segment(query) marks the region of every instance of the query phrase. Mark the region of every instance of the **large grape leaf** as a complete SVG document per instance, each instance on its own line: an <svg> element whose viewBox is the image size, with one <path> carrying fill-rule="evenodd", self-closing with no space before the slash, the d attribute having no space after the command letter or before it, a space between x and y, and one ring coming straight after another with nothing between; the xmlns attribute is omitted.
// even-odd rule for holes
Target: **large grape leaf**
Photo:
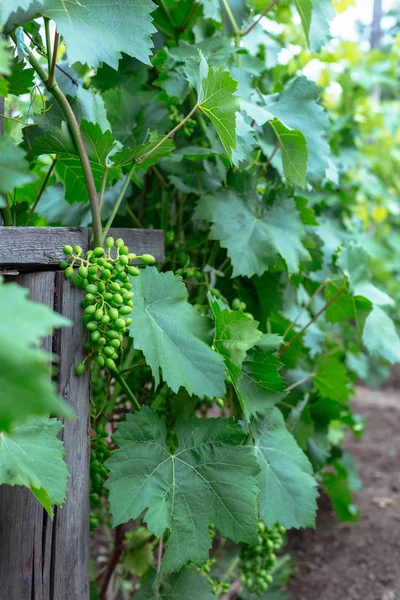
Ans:
<svg viewBox="0 0 400 600"><path fill-rule="evenodd" d="M313 4L313 0L295 0L296 7L300 16L303 29L308 43L309 41L309 34L312 16Z"/></svg>
<svg viewBox="0 0 400 600"><path fill-rule="evenodd" d="M20 63L16 57L12 64L12 68L11 73L7 79L8 87L8 93L14 95L18 96L29 93L34 84L34 70L30 68L25 68L25 64L22 60Z"/></svg>
<svg viewBox="0 0 400 600"><path fill-rule="evenodd" d="M145 582L136 593L136 600L216 600L216 596L212 593L210 585L206 580L203 574L199 573L192 567L185 567L177 573L172 573L163 583L161 591L154 592L154 587L157 577L155 573L152 573L152 577L148 577Z"/></svg>
<svg viewBox="0 0 400 600"><path fill-rule="evenodd" d="M3 285L0 280L0 312L2 316L0 324L0 430L9 431L12 425L22 423L31 415L46 415L50 413L62 415L70 414L69 407L59 400L51 380L51 373L49 363L50 355L32 347L39 344L41 337L52 334L53 328L71 324L68 320L53 312L47 307L27 299L27 290L15 284Z"/></svg>
<svg viewBox="0 0 400 600"><path fill-rule="evenodd" d="M221 396L224 392L225 369L222 358L208 346L210 327L209 320L201 316L188 302L188 292L181 278L171 272L159 273L155 267L148 267L142 271L140 277L131 278L135 294L135 305L133 311L133 321L130 327L130 334L134 339L134 345L143 351L147 362L150 366L157 386L160 379L160 368L164 380L175 393L183 385L191 395L206 396Z"/></svg>
<svg viewBox="0 0 400 600"><path fill-rule="evenodd" d="M378 306L374 306L366 319L363 331L362 338L363 342L371 355L380 357L388 361L392 364L400 362L400 339L396 331L395 325L390 317Z"/></svg>
<svg viewBox="0 0 400 600"><path fill-rule="evenodd" d="M261 276L267 269L276 263L280 255L284 260L290 275L299 271L300 261L309 259L309 253L304 247L301 240L305 237L306 230L294 201L290 198L277 198L272 205L265 203L255 191L253 184L241 186L241 181L235 179L230 188L223 188L201 198L196 207L195 218L208 219L213 222L209 237L219 241L222 247L226 248L233 265L233 277L240 275L248 277L255 275Z"/></svg>
<svg viewBox="0 0 400 600"><path fill-rule="evenodd" d="M19 9L23 10L27 10L32 3L32 0L2 0L0 4L0 28L2 28L9 18L11 14L15 12ZM41 0L36 0L38 5Z"/></svg>
<svg viewBox="0 0 400 600"><path fill-rule="evenodd" d="M109 497L114 526L136 518L147 508L145 519L149 530L159 537L168 529L170 533L160 573L179 569L189 561L201 566L207 558L211 543L208 527L213 522L223 536L238 542L252 543L257 540L256 529L257 516L256 505L258 491L255 478L259 470L251 447L242 445L245 435L241 427L230 419L202 419L178 420L176 427L178 449L172 455L166 442L167 430L165 422L147 407L143 407L139 412L127 415L127 420L119 424L113 439L119 448L105 464L110 471L106 486L110 491Z"/></svg>
<svg viewBox="0 0 400 600"><path fill-rule="evenodd" d="M11 70L12 60L12 56L8 49L8 45L6 41L0 36L0 96L3 97L7 96L8 90L8 83L5 77L10 74ZM1 25L1 18L0 20L0 27Z"/></svg>
<svg viewBox="0 0 400 600"><path fill-rule="evenodd" d="M266 114L265 121L269 120L268 113L278 118L286 128L300 131L306 139L308 151L308 158L307 177L312 181L323 181L329 166L330 149L327 137L329 122L328 116L322 107L317 102L319 92L316 84L302 76L291 80L280 93L264 96Z"/></svg>
<svg viewBox="0 0 400 600"><path fill-rule="evenodd" d="M105 62L116 70L122 52L137 59L146 64L150 64L150 54L153 46L151 36L156 30L152 23L151 13L157 6L150 0L116 0L106 3L96 0L42 0L37 4L32 4L32 9L29 14L18 13L18 24L13 19L13 27L17 24L21 25L35 16L41 15L54 20L58 30L62 35L66 44L69 65L78 62L96 68ZM30 3L21 2L23 8L27 9Z"/></svg>
<svg viewBox="0 0 400 600"><path fill-rule="evenodd" d="M273 408L265 417L253 424L252 428L254 440L254 452L260 465L261 469L258 479L260 490L260 516L268 527L277 522L288 528L310 527L315 525L317 489L317 483L312 475L313 471L310 462L286 427L282 413L277 408Z"/></svg>
<svg viewBox="0 0 400 600"><path fill-rule="evenodd" d="M339 253L337 261L338 266L348 279L350 292L355 296L363 296L375 305L380 306L389 305L394 305L394 300L384 292L371 283L371 277L369 269L369 256L362 246L357 244L351 243L342 248Z"/></svg>
<svg viewBox="0 0 400 600"><path fill-rule="evenodd" d="M45 508L49 515L53 516L52 504L61 506L64 501L67 489L68 468L64 460L65 450L63 443L56 437L63 425L56 419L36 418L21 426L13 427L9 433L0 432L0 484L16 485L28 487Z"/></svg>
<svg viewBox="0 0 400 600"><path fill-rule="evenodd" d="M274 119L269 122L274 130L278 139L282 156L282 163L285 176L288 183L294 183L304 188L306 184L306 177L308 158L308 150L305 136L300 131L293 129L286 128L278 119Z"/></svg>
<svg viewBox="0 0 400 600"><path fill-rule="evenodd" d="M281 336L273 334L266 334L248 351L247 355L242 364L241 375L237 385L237 389L241 398L244 409L244 414L247 421L252 417L263 415L270 411L272 406L284 398L288 394L285 390L285 382L278 372L283 365L275 354L277 350L281 345L283 340Z"/></svg>
<svg viewBox="0 0 400 600"><path fill-rule="evenodd" d="M0 137L0 193L7 193L15 187L22 186L35 180L29 169L29 165L25 158L25 154L23 150L15 145L10 137Z"/></svg>
<svg viewBox="0 0 400 600"><path fill-rule="evenodd" d="M324 45L328 42L330 35L330 23L336 14L331 0L312 0L312 15L308 38L310 47L313 52L320 52Z"/></svg>
<svg viewBox="0 0 400 600"><path fill-rule="evenodd" d="M204 56L200 52L200 62L193 59L189 61L185 71L187 79L193 84L197 92L197 106L211 121L222 143L229 158L232 159L232 151L236 149L237 144L236 123L236 114L240 108L240 99L236 94L237 84L228 71L226 71L222 65L217 68L209 67Z"/></svg>

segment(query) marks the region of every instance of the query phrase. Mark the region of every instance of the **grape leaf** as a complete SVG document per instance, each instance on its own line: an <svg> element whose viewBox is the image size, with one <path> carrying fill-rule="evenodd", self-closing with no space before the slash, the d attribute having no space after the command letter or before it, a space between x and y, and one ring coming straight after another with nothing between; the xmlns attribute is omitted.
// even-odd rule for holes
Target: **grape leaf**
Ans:
<svg viewBox="0 0 400 600"><path fill-rule="evenodd" d="M230 374L233 383L236 385L240 377L242 363L246 356L246 352L262 337L262 333L258 329L258 322L250 319L240 311L232 311L224 304L210 294L208 296L215 322L215 332L214 345L218 353L223 356L226 367Z"/></svg>
<svg viewBox="0 0 400 600"><path fill-rule="evenodd" d="M225 368L221 357L211 349L208 343L210 324L208 320L200 315L187 301L188 293L182 279L171 272L159 273L154 266L143 270L140 277L132 279L135 296L135 305L133 311L133 322L130 327L130 334L134 339L135 347L142 350L152 370L157 387L160 379L159 370L161 369L163 379L167 382L170 388L176 393L181 386L186 388L190 395L207 396L222 396L224 391Z"/></svg>
<svg viewBox="0 0 400 600"><path fill-rule="evenodd" d="M343 363L334 356L322 357L318 360L316 375L314 379L314 383L322 397L334 400L340 403L344 403L349 400L349 396L352 391L348 377L346 368Z"/></svg>
<svg viewBox="0 0 400 600"><path fill-rule="evenodd" d="M336 13L331 0L312 0L312 15L308 38L310 47L313 52L320 52L329 39L330 35L330 21L334 18Z"/></svg>
<svg viewBox="0 0 400 600"><path fill-rule="evenodd" d="M260 490L260 515L265 524L270 527L277 522L288 528L310 527L315 525L317 489L317 485L312 473L312 467L308 459L298 446L294 438L287 429L281 412L277 408L273 408L266 416L253 424L252 428L254 440L254 451L261 468L258 478Z"/></svg>
<svg viewBox="0 0 400 600"><path fill-rule="evenodd" d="M236 166L241 166L241 163L248 163L251 159L251 154L256 142L252 128L245 120L241 114L237 112L236 119L236 148L232 150L232 163Z"/></svg>
<svg viewBox="0 0 400 600"><path fill-rule="evenodd" d="M23 61L20 62L16 59L14 59L10 76L8 78L8 93L13 95L18 96L29 93L34 84L34 70L31 68L25 68L25 65Z"/></svg>
<svg viewBox="0 0 400 600"><path fill-rule="evenodd" d="M324 490L331 500L339 520L343 522L357 522L360 518L360 509L355 504L351 492L350 484L347 470L339 461L335 460L332 464L335 471L324 471L322 474L322 479Z"/></svg>
<svg viewBox="0 0 400 600"><path fill-rule="evenodd" d="M11 70L12 60L12 56L8 50L8 45L6 41L0 36L0 97L6 97L8 93L8 84L7 80L4 76L10 75ZM1 198L0 201L1 204Z"/></svg>
<svg viewBox="0 0 400 600"><path fill-rule="evenodd" d="M160 160L170 155L174 149L174 145L171 139L166 140L154 151L146 159L145 155L149 153L163 138L156 133L158 132L152 132L149 137L149 140L133 149L127 148L115 153L111 157L111 159L115 165L120 167L130 165L136 160L138 163L137 168L146 170L151 166L156 164Z"/></svg>
<svg viewBox="0 0 400 600"><path fill-rule="evenodd" d="M270 123L275 132L279 142L282 155L282 163L286 179L288 183L294 183L304 188L306 184L306 177L308 157L308 151L306 139L300 131L288 129L277 119L273 119Z"/></svg>
<svg viewBox="0 0 400 600"><path fill-rule="evenodd" d="M372 284L370 280L371 278L369 270L369 257L366 251L359 245L353 243L346 246L340 250L337 261L338 266L348 279L350 291L354 296L363 296L375 305L379 306L390 305L394 305L394 300L381 290Z"/></svg>
<svg viewBox="0 0 400 600"><path fill-rule="evenodd" d="M302 76L290 81L280 93L264 96L265 106L268 112L279 119L284 126L292 130L299 130L306 139L308 151L308 161L307 176L312 181L321 181L325 178L326 172L329 166L330 148L326 137L329 125L329 120L325 111L317 102L319 92L316 84Z"/></svg>
<svg viewBox="0 0 400 600"><path fill-rule="evenodd" d="M313 0L295 0L296 7L301 19L301 21L306 38L307 42L309 42L309 34L312 17L313 4Z"/></svg>
<svg viewBox="0 0 400 600"><path fill-rule="evenodd" d="M68 406L59 400L51 380L49 361L50 355L32 347L40 342L41 337L52 333L53 328L71 324L68 320L53 312L45 306L27 300L27 290L15 284L3 285L0 280L0 311L3 316L0 322L0 430L9 431L12 424L24 422L28 416L54 414L71 415Z"/></svg>
<svg viewBox="0 0 400 600"><path fill-rule="evenodd" d="M32 0L2 0L0 4L0 27L2 27L7 21L12 13L16 12L18 9L27 10L32 3ZM35 0L39 3L40 0Z"/></svg>
<svg viewBox="0 0 400 600"><path fill-rule="evenodd" d="M216 600L216 596L212 593L210 585L202 574L197 572L193 567L185 567L177 573L172 573L163 583L162 592L154 593L154 585L157 578L155 571L145 582L136 593L137 600Z"/></svg>
<svg viewBox="0 0 400 600"><path fill-rule="evenodd" d="M380 357L388 361L392 364L400 362L400 339L396 331L395 325L390 317L378 306L374 306L366 319L363 331L362 338L363 342L371 355Z"/></svg>
<svg viewBox="0 0 400 600"><path fill-rule="evenodd" d="M21 426L13 427L8 434L0 431L0 484L16 485L28 487L45 508L49 515L53 516L53 504L61 506L64 501L67 489L68 469L64 460L65 450L63 442L56 437L62 428L62 424L56 419L36 418Z"/></svg>
<svg viewBox="0 0 400 600"><path fill-rule="evenodd" d="M199 62L194 59L188 61L185 71L187 78L194 86L198 94L197 103L198 107L211 121L222 143L229 158L232 160L232 151L236 149L237 145L236 124L236 113L240 108L240 99L236 94L237 86L237 82L233 79L228 71L225 71L223 65L217 68L209 67L204 56L200 53L201 57Z"/></svg>
<svg viewBox="0 0 400 600"><path fill-rule="evenodd" d="M85 63L90 67L96 68L105 63L116 69L122 52L137 59L146 64L150 64L150 55L153 45L150 37L156 30L152 23L151 13L157 6L150 0L115 0L111 3L106 3L95 0L41 0L40 5L33 5L34 15L18 14L18 24L21 25L34 16L42 16L55 20L58 30L66 42L69 65L77 62ZM25 1L23 8L28 8Z"/></svg>
<svg viewBox="0 0 400 600"><path fill-rule="evenodd" d="M60 155L56 164L55 170L65 189L65 200L71 204L75 202L79 202L83 203L88 202L88 195L83 171L79 157L67 155ZM96 189L99 193L100 189L105 167L103 165L93 161L90 162ZM120 171L113 167L108 170L107 181L108 186L110 181L118 177Z"/></svg>
<svg viewBox="0 0 400 600"><path fill-rule="evenodd" d="M246 420L249 422L251 417L255 417L266 414L271 408L274 405L286 396L284 381L278 372L283 365L275 355L276 351L282 343L283 339L280 335L269 334L263 336L248 352L242 364L241 376L238 382L237 388L242 400Z"/></svg>
<svg viewBox="0 0 400 600"><path fill-rule="evenodd" d="M211 228L210 238L219 241L222 247L226 248L233 265L233 277L240 275L250 277L255 274L261 276L266 270L277 262L279 255L284 259L290 276L299 270L300 262L309 258L308 252L302 244L301 240L307 232L293 200L289 198L277 198L272 205L267 205L257 194L253 186L255 182L251 181L249 186L239 189L240 181L236 178L231 187L222 189L201 198L198 203L195 214L196 218L212 220L213 224Z"/></svg>
<svg viewBox="0 0 400 600"><path fill-rule="evenodd" d="M30 172L28 163L25 158L25 154L23 150L15 145L10 137L0 137L0 193L7 193L17 186L22 186L27 183L34 181L34 177Z"/></svg>
<svg viewBox="0 0 400 600"><path fill-rule="evenodd" d="M160 573L179 569L190 560L200 566L207 558L211 544L208 527L213 522L223 536L236 541L251 543L257 540L256 529L257 518L256 501L258 492L255 478L259 470L250 447L241 445L245 435L241 427L230 419L201 419L179 420L175 426L179 447L172 455L166 443L166 423L146 406L139 411L128 415L126 421L119 424L113 439L119 448L105 464L111 472L105 486L111 491L109 497L114 526L136 518L147 508L145 517L148 529L159 537L168 529L170 534Z"/></svg>

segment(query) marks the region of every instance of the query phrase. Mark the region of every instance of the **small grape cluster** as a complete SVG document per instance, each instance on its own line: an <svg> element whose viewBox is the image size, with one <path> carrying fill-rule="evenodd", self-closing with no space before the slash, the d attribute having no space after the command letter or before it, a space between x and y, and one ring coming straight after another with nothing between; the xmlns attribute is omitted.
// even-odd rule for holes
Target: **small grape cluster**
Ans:
<svg viewBox="0 0 400 600"><path fill-rule="evenodd" d="M145 265L154 264L155 258L147 253L140 256L130 252L121 237L115 241L110 236L106 240L106 250L102 247L97 247L86 252L85 257L80 246L73 247L66 245L63 250L67 259L61 262L60 268L64 269L64 274L67 279L72 278L72 286L81 287L85 292L85 297L82 303L84 309L83 322L90 335L90 339L86 345L88 353L83 362L79 363L75 369L76 375L81 375L85 369L85 361L92 356L100 367L104 366L113 371L116 371L116 361L123 340L123 336L133 319L129 316L132 311L134 293L128 276L137 276L141 273L138 267L130 264L139 258ZM74 267L78 267L75 275Z"/></svg>
<svg viewBox="0 0 400 600"><path fill-rule="evenodd" d="M240 554L240 562L239 566L241 571L240 581L247 587L250 592L260 596L266 591L273 580L271 573L276 562L276 552L280 550L283 544L283 536L286 530L284 527L277 524L270 528L266 527L263 521L259 521L258 526L258 545L243 545Z"/></svg>
<svg viewBox="0 0 400 600"><path fill-rule="evenodd" d="M197 567L197 572L201 573L205 576L206 580L212 587L212 592L216 597L220 597L228 592L230 588L230 583L221 579L214 579L210 574L212 566L216 563L216 558L209 558L201 567ZM215 527L212 523L209 526L209 533L211 541L213 541L216 535Z"/></svg>

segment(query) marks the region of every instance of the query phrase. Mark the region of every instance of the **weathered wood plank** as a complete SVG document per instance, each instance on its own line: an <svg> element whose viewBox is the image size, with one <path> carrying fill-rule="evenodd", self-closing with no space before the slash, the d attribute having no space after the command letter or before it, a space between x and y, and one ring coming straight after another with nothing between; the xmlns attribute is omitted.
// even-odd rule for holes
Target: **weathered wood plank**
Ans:
<svg viewBox="0 0 400 600"><path fill-rule="evenodd" d="M50 600L50 596L44 592L48 586L45 581L50 579L51 564L52 523L39 503L29 490L20 486L13 487L1 485L0 492L0 597L12 600ZM55 274L50 272L23 274L13 279L30 290L29 295L31 299L53 308L55 289ZM42 347L48 352L52 352L52 336L43 339Z"/></svg>
<svg viewBox="0 0 400 600"><path fill-rule="evenodd" d="M0 267L15 268L21 271L48 270L57 269L59 264L64 258L63 247L68 244L72 246L80 245L85 251L89 249L90 228L56 227L0 227ZM148 253L153 254L158 262L162 262L164 258L164 234L162 230L150 229L120 229L110 229L110 234L116 238L121 236L132 252L137 254Z"/></svg>
<svg viewBox="0 0 400 600"><path fill-rule="evenodd" d="M62 509L57 509L54 523L55 531L53 538L53 577L51 582L53 593L49 598L56 600L89 600L89 485L90 429L90 368L83 375L76 378L74 371L76 366L83 358L83 345L84 331L82 321L82 310L80 305L82 297L81 290L74 288L64 278L63 273L59 271L56 275L56 291L55 310L73 321L73 327L61 329L57 336L57 345L54 351L61 356L58 374L60 396L73 408L76 418L73 422L66 420L62 434L66 450L66 459L70 474L67 499Z"/></svg>

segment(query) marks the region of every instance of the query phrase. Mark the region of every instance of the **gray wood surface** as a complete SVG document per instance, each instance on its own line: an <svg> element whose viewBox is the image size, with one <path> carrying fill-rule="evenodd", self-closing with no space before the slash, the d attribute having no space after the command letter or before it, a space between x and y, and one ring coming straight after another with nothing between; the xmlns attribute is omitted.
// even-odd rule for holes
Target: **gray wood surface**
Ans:
<svg viewBox="0 0 400 600"><path fill-rule="evenodd" d="M18 486L12 487L5 485L0 485L0 598L11 600L50 600L50 595L45 591L49 589L48 583L50 578L52 548L52 522L37 500L28 489ZM29 289L31 299L53 308L55 289L55 274L50 272L44 272L21 275L13 280ZM48 352L52 352L52 336L43 339L42 347Z"/></svg>
<svg viewBox="0 0 400 600"><path fill-rule="evenodd" d="M16 268L22 271L30 271L46 269L55 270L64 258L63 247L68 244L72 246L80 245L85 251L89 249L90 228L56 227L0 227L0 267ZM119 228L110 230L110 235L123 238L129 249L137 254L149 253L155 256L157 262L162 262L164 258L164 234L162 230L144 229L127 229Z"/></svg>
<svg viewBox="0 0 400 600"><path fill-rule="evenodd" d="M72 287L61 273L45 272L24 274L12 279L30 289L30 298L49 306L73 321L73 327L57 330L53 337L46 338L43 343L44 348L61 356L58 366L57 378L60 395L72 406L77 417L73 422L67 421L61 434L66 448L66 459L70 474L67 497L63 508L55 508L55 515L52 521L30 491L20 487L0 486L0 598L6 600L89 600L89 436L90 374L89 370L79 378L74 375L74 367L83 357L83 330L80 305L82 294L80 290Z"/></svg>

